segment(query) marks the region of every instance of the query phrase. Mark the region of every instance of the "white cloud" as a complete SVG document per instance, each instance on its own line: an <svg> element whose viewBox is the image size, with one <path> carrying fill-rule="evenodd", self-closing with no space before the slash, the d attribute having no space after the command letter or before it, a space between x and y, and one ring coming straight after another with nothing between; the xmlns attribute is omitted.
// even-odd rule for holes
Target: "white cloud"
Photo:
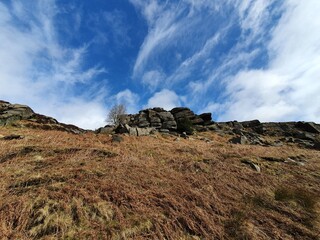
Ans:
<svg viewBox="0 0 320 240"><path fill-rule="evenodd" d="M138 104L139 100L139 96L128 89L126 89L118 93L112 98L110 98L118 104L122 104L126 106L126 109L128 113L134 113L138 111L140 109L137 109Z"/></svg>
<svg viewBox="0 0 320 240"><path fill-rule="evenodd" d="M175 33L177 29L181 29L183 27L173 22L174 18L173 12L169 11L170 12L164 12L161 18L158 19L154 26L149 29L149 33L145 39L141 47L133 69L133 74L134 78L143 72L145 63L153 52L160 49L161 45L165 45Z"/></svg>
<svg viewBox="0 0 320 240"><path fill-rule="evenodd" d="M124 12L117 10L115 10L111 12L105 12L103 16L104 16L105 23L109 26L107 27L112 30L112 35L114 42L115 46L121 47L128 46L131 44L131 40L128 33L128 24L125 22L127 21L126 16Z"/></svg>
<svg viewBox="0 0 320 240"><path fill-rule="evenodd" d="M88 129L96 129L105 125L105 121L107 117L108 112L99 101L90 101L88 102L84 100L80 99L75 99L70 102L62 105L57 108L57 113L60 117L60 121L64 123L70 123L83 128Z"/></svg>
<svg viewBox="0 0 320 240"><path fill-rule="evenodd" d="M194 12L196 11L200 14L202 9L200 7L204 7L213 5L217 5L217 3L212 4L208 4L208 1L202 1L198 3L187 0L175 2L151 0L147 1L135 0L130 0L131 3L142 12L143 15L147 22L148 28L148 32L137 56L133 70L133 78L138 78L147 71L151 71L145 68L155 56L160 53L175 42L180 41L187 41L186 39L194 40L190 34L194 30L202 24L200 17L194 17ZM189 12L189 14L185 16L185 12Z"/></svg>
<svg viewBox="0 0 320 240"><path fill-rule="evenodd" d="M165 82L165 76L163 72L161 71L156 70L152 70L145 73L144 74L142 78L142 83L147 86L148 86L150 91L154 91L160 84L161 82L162 84L164 80Z"/></svg>
<svg viewBox="0 0 320 240"><path fill-rule="evenodd" d="M194 71L203 61L207 59L211 64L212 59L210 59L213 50L214 50L218 43L220 39L220 35L221 35L223 31L222 31L215 34L210 38L209 38L201 49L195 53L190 57L184 60L171 76L167 79L167 84L173 84L183 80L190 76ZM207 66L202 66L204 71L205 71Z"/></svg>
<svg viewBox="0 0 320 240"><path fill-rule="evenodd" d="M106 70L98 67L86 68L82 68L88 45L78 48L67 48L62 46L55 24L55 19L60 12L54 1L34 1L30 2L20 1L14 1L11 8L0 2L0 98L6 100L16 103L21 103L30 105L35 111L55 117L60 121L66 120L69 123L79 123L79 126L87 128L96 127L101 116L100 111L103 107L102 100L107 92L103 90L99 91L95 97L80 96L73 90L80 84L87 84L89 93L91 89L91 80ZM91 123L92 114L91 106L97 107L97 115ZM69 109L62 113L61 109Z"/></svg>
<svg viewBox="0 0 320 240"><path fill-rule="evenodd" d="M161 107L167 110L171 110L172 108L181 106L181 101L182 99L173 91L166 89L164 89L159 92L155 93L148 101L146 108Z"/></svg>
<svg viewBox="0 0 320 240"><path fill-rule="evenodd" d="M224 120L238 119L243 120L247 119L258 118L264 121L273 121L304 120L320 122L320 93L320 32L316 30L320 28L320 19L318 15L320 8L320 2L316 0L311 0L307 2L295 1L286 1L284 5L286 11L273 31L271 40L268 49L270 57L269 66L264 70L242 70L226 84L230 100L224 104L225 109L219 119Z"/></svg>
<svg viewBox="0 0 320 240"><path fill-rule="evenodd" d="M132 4L141 10L149 25L153 25L156 20L156 19L163 9L163 5L159 4L157 0L129 0Z"/></svg>
<svg viewBox="0 0 320 240"><path fill-rule="evenodd" d="M264 29L263 29L262 25L268 21L265 20L269 20L269 11L267 10L269 6L273 4L274 0L250 0L246 1L240 1L238 6L240 21L241 26L243 30L250 30L253 32L253 36L255 36L262 33Z"/></svg>

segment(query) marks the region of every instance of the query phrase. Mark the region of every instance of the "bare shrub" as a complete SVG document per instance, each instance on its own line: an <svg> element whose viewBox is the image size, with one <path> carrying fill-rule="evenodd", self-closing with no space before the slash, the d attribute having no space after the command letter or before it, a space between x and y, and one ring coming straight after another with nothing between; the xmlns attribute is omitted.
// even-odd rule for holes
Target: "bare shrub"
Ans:
<svg viewBox="0 0 320 240"><path fill-rule="evenodd" d="M126 109L125 105L121 104L117 105L114 105L109 112L107 119L107 122L109 122L114 125L118 125L120 122L121 116L125 115L126 113Z"/></svg>

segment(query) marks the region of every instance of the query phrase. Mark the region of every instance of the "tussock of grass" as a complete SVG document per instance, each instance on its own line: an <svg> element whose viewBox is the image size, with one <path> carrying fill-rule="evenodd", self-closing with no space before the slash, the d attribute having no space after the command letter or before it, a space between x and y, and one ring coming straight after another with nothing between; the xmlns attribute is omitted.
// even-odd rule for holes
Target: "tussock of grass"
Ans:
<svg viewBox="0 0 320 240"><path fill-rule="evenodd" d="M248 218L246 212L234 209L234 210L231 211L231 217L226 221L225 226L228 236L234 239L244 240L248 240L252 238L250 236L247 232L245 228L245 225Z"/></svg>
<svg viewBox="0 0 320 240"><path fill-rule="evenodd" d="M280 201L294 201L300 205L304 208L312 211L314 210L316 205L319 200L319 196L315 195L314 193L307 190L306 189L289 187L281 187L276 189L275 194L275 200Z"/></svg>

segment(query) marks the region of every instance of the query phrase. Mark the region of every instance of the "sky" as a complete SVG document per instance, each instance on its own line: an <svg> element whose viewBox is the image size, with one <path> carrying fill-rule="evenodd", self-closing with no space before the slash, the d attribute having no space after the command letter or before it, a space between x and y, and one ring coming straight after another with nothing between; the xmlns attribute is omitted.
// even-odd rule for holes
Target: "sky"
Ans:
<svg viewBox="0 0 320 240"><path fill-rule="evenodd" d="M261 121L309 121L320 122L320 1L314 0L126 0L0 0L0 99L15 103L26 104L39 113L51 116L64 123L70 123L88 129L94 129L106 125L106 120L109 110L116 104L125 104L129 113L135 113L142 109L154 107L162 107L167 110L180 106L190 107L195 113L211 112L215 121L223 121L259 119Z"/></svg>

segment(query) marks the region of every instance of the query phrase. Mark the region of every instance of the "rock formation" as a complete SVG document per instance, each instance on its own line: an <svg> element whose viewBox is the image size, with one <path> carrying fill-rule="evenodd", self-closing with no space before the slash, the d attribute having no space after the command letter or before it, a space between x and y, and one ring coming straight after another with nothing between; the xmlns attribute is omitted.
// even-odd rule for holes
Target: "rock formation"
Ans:
<svg viewBox="0 0 320 240"><path fill-rule="evenodd" d="M320 140L320 125L312 122L278 122L262 123L256 119L252 121L238 122L236 121L220 123L216 123L209 127L209 129L218 133L222 134L226 134L235 135L230 141L231 143L238 144L246 144L267 146L271 145L278 146L282 145L284 143L293 143L298 145L302 147L311 148L320 150L319 146ZM276 142L270 142L264 139L269 136L270 137L278 137L280 141Z"/></svg>
<svg viewBox="0 0 320 240"><path fill-rule="evenodd" d="M28 119L32 117L35 114L31 108L25 105L15 104L10 104L9 102L1 101L0 102L0 126L3 126L8 125L13 122L19 120Z"/></svg>
<svg viewBox="0 0 320 240"><path fill-rule="evenodd" d="M206 113L199 115L197 115L192 111L188 108L183 107L179 107L171 110L172 111L167 111L162 108L155 108L143 110L137 114L123 115L120 122L120 126L117 128L117 132L125 132L134 135L145 135L146 133L143 129L148 129L147 132L152 132L152 128L161 132L174 132L178 130L179 124L182 120L188 120L194 126L203 126L207 125L212 124L211 113ZM139 134L139 131L143 133Z"/></svg>
<svg viewBox="0 0 320 240"><path fill-rule="evenodd" d="M312 122L276 122L262 123L258 120L240 122L236 121L224 122L212 122L211 113L196 114L188 108L184 107L178 107L169 111L159 108L146 109L141 111L137 114L121 115L120 125L116 127L112 126L107 126L94 131L101 134L125 133L134 136L142 136L149 135L156 132L176 134L181 134L181 136L187 138L186 134L191 134L194 129L196 132L211 131L221 135L230 136L230 144L242 144L268 146L281 146L284 144L293 144L301 147L320 150L320 125ZM73 133L81 133L86 131L75 126L59 123L56 119L35 113L31 108L25 105L13 104L4 101L0 101L0 126L7 126L9 125L34 128L38 128L46 130L56 130L65 131ZM278 140L270 141L270 137ZM188 131L190 127L192 131Z"/></svg>
<svg viewBox="0 0 320 240"><path fill-rule="evenodd" d="M77 134L86 131L73 125L66 124L60 123L55 119L50 117L35 113L31 108L25 105L16 104L12 104L8 102L0 100L0 126L6 126L10 125L21 126L36 128L40 128L46 130L56 130L65 131Z"/></svg>

